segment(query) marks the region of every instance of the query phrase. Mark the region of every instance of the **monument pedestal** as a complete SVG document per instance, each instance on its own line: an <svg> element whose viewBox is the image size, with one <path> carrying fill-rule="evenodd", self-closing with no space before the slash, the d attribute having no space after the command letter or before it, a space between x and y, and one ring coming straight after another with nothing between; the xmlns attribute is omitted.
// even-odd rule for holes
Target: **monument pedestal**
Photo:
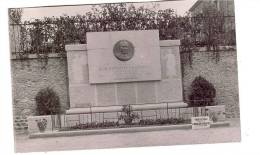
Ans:
<svg viewBox="0 0 260 155"><path fill-rule="evenodd" d="M116 112L121 111L123 105L131 104L134 110L150 110L183 107L188 106L183 100L180 53L179 48L180 44L180 40L165 40L159 41L159 34L158 30L147 30L145 31L131 31L109 32L95 32L87 33L88 44L66 45L68 68L69 85L70 107L66 114L90 113L97 112Z"/></svg>
<svg viewBox="0 0 260 155"><path fill-rule="evenodd" d="M122 110L122 106L116 105L118 106L107 106L103 107L101 106L97 107L79 108L72 108L66 111L66 114L81 114L98 113L104 113L117 112L121 112ZM176 102L174 103L159 103L145 104L137 105L139 104L133 105L131 105L134 111L138 111L153 110L158 110L163 109L165 110L169 108L170 109L185 107L187 107L187 104L183 102Z"/></svg>

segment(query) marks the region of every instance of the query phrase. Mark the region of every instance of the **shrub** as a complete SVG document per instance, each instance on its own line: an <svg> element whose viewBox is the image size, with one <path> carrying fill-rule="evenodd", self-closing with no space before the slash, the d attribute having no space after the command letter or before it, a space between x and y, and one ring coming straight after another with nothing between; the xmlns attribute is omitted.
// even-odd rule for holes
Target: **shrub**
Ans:
<svg viewBox="0 0 260 155"><path fill-rule="evenodd" d="M125 124L127 125L131 125L133 120L140 118L138 117L140 116L136 113L134 113L131 105L123 105L122 109L122 113L119 117L119 120L124 120Z"/></svg>
<svg viewBox="0 0 260 155"><path fill-rule="evenodd" d="M212 84L202 77L200 76L199 76L195 78L191 85L191 93L189 96L189 106L195 107L200 106L207 106L214 105L214 99L216 95L216 91L213 85L214 84Z"/></svg>
<svg viewBox="0 0 260 155"><path fill-rule="evenodd" d="M50 115L59 114L61 113L61 109L59 97L57 93L51 88L47 87L48 88L42 89L37 93L37 94L35 98L36 102L36 106L37 115Z"/></svg>

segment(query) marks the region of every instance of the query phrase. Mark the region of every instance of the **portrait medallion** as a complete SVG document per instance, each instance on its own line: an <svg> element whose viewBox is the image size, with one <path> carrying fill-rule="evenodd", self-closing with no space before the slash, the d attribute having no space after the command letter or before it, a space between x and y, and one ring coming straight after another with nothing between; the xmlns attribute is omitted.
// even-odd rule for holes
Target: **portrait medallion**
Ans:
<svg viewBox="0 0 260 155"><path fill-rule="evenodd" d="M118 60L123 61L127 61L131 59L134 55L134 47L132 43L127 40L119 40L114 46L113 51L114 55Z"/></svg>

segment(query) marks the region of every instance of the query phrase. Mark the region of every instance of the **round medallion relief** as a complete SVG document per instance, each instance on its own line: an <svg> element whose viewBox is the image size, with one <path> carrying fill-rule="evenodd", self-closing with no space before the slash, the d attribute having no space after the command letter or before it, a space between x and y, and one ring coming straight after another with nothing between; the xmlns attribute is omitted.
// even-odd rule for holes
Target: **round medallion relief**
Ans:
<svg viewBox="0 0 260 155"><path fill-rule="evenodd" d="M114 55L118 60L123 61L127 61L131 59L134 55L134 47L132 43L130 41L126 40L119 40L114 46L113 51Z"/></svg>

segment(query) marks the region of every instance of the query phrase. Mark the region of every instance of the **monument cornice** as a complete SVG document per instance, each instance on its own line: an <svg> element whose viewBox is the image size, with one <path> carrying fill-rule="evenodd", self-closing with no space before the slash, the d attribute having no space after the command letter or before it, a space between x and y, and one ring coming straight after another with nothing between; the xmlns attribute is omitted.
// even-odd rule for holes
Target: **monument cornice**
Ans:
<svg viewBox="0 0 260 155"><path fill-rule="evenodd" d="M66 44L65 49L67 52L72 51L83 51L88 50L87 44L69 44L71 45L67 45ZM180 46L180 40L160 40L159 43L160 47L167 47L176 46Z"/></svg>
<svg viewBox="0 0 260 155"><path fill-rule="evenodd" d="M65 46L65 50L68 52L69 51L82 51L87 50L87 44L70 44Z"/></svg>

